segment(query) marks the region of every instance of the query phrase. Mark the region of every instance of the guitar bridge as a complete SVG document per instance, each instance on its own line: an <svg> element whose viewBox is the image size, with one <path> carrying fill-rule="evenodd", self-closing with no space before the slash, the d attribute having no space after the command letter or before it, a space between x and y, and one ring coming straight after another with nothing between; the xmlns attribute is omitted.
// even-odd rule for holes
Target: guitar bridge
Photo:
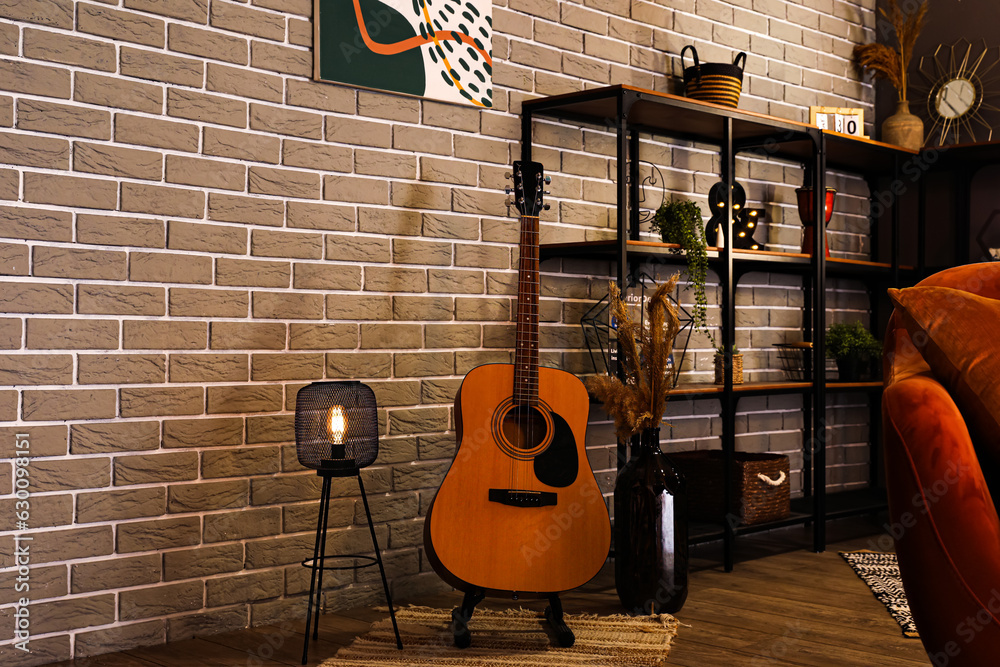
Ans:
<svg viewBox="0 0 1000 667"><path fill-rule="evenodd" d="M527 508L532 507L555 506L557 503L557 494L553 492L523 490L511 489L489 489L489 501L511 506Z"/></svg>

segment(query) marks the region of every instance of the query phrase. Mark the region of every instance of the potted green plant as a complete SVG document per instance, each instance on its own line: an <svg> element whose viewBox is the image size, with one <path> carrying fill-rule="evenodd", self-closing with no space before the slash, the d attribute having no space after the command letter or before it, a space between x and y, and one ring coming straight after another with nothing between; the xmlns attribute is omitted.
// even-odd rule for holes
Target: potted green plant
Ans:
<svg viewBox="0 0 1000 667"><path fill-rule="evenodd" d="M678 244L684 252L687 260L687 277L693 288L695 301L692 311L693 328L705 332L715 347L715 340L708 328L706 319L707 303L705 288L708 264L707 243L703 233L703 217L700 207L692 201L669 200L662 203L655 213L652 222L652 229L659 232L664 243Z"/></svg>
<svg viewBox="0 0 1000 667"><path fill-rule="evenodd" d="M836 359L840 380L851 382L860 380L865 370L870 369L871 361L881 353L882 345L868 330L861 322L855 322L851 324L841 323L833 324L828 328L826 338L826 356Z"/></svg>
<svg viewBox="0 0 1000 667"><path fill-rule="evenodd" d="M744 379L743 372L743 355L735 343L732 347L732 382L734 385L743 383ZM715 380L715 384L724 384L724 356L725 352L723 347L716 347L714 360Z"/></svg>

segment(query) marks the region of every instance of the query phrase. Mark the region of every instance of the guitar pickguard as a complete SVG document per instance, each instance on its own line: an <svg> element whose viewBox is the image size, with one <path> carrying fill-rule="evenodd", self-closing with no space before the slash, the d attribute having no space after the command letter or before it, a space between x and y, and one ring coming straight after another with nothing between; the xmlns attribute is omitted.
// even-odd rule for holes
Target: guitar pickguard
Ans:
<svg viewBox="0 0 1000 667"><path fill-rule="evenodd" d="M547 449L534 458L533 468L536 476L539 481L550 486L561 488L569 486L574 483L577 477L579 466L576 443L571 429L568 423L559 414L551 413L553 436L550 444Z"/></svg>

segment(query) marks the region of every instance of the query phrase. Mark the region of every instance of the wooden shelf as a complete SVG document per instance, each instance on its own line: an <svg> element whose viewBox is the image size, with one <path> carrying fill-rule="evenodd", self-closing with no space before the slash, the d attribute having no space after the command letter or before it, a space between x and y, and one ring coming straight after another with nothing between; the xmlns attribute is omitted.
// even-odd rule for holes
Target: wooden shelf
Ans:
<svg viewBox="0 0 1000 667"><path fill-rule="evenodd" d="M886 491L882 488L865 488L825 493L826 513L827 520L844 518L883 511L888 508ZM734 532L738 535L750 534L789 526L805 524L813 520L813 504L816 500L811 495L791 499L791 510L788 517L781 519L748 526L737 526ZM721 540L724 534L724 528L720 524L693 520L689 525L689 544L695 544Z"/></svg>
<svg viewBox="0 0 1000 667"><path fill-rule="evenodd" d="M762 251L735 249L733 253L735 265L745 271L756 270L758 265L761 271L780 271L804 273L812 271L812 258L808 254L774 251ZM616 261L618 254L618 243L614 240L543 244L540 248L540 260L569 257L608 261ZM863 275L867 278L880 277L891 278L892 264L844 258L826 257L827 273L835 277L846 277ZM680 245L659 242L630 240L626 242L626 250L630 257L675 262L682 265L687 263ZM722 249L711 245L708 249L708 257L710 265L721 261ZM898 270L912 273L914 266L901 265Z"/></svg>
<svg viewBox="0 0 1000 667"><path fill-rule="evenodd" d="M827 381L826 386L828 391L836 392L853 391L881 391L883 384L883 380L877 380L873 381L851 382Z"/></svg>
<svg viewBox="0 0 1000 667"><path fill-rule="evenodd" d="M616 266L619 284L626 284L637 263L645 261L684 268L688 261L678 245L638 239L640 231L633 190L639 182L642 147L650 137L718 147L723 181L733 179L737 156L786 159L827 173L832 170L856 174L870 180L891 178L919 153L872 140L835 133L802 123L629 86L617 85L522 102L522 157L531 157L533 126L561 121L599 126L616 135L617 162L617 224L606 239L571 243L548 243L540 246L540 259L570 258L605 262ZM675 400L717 399L721 406L721 445L726 452L737 450L737 406L740 398L778 394L801 395L810 416L803 427L803 439L824 442L826 394L865 391L872 405L883 386L880 381L846 383L824 379L824 332L826 328L827 278L849 278L864 282L872 299L886 287L909 282L917 274L913 267L880 262L769 250L746 250L709 247L707 261L720 280L723 337L728 342L736 338L736 292L743 277L750 272L802 275L804 337L817 341L810 354L816 377L808 382L765 381L726 386L709 383L683 383L670 392ZM867 494L827 494L826 448L820 445L811 454L803 470L815 495L794 503L789 518L756 526L743 526L731 531L717 525L692 526L691 541L724 540L723 557L727 571L733 567L733 536L785 526L813 523L813 548L823 550L826 541L825 522L830 518L884 508L884 501ZM899 233L899 216L893 215L890 248L895 248ZM619 460L623 460L625 448L619 443ZM722 479L731 480L732 471L726 470ZM816 227L823 227L817 213ZM870 450L876 456L877 441Z"/></svg>
<svg viewBox="0 0 1000 667"><path fill-rule="evenodd" d="M814 387L811 382L797 382L785 381L781 382L767 381L760 382L746 382L733 385L733 392L739 395L757 395L808 392ZM724 390L723 385L712 383L685 382L679 384L670 392L670 396L699 396L721 394ZM828 391L837 392L865 392L880 391L883 387L883 383L880 379L876 381L852 382L826 381L825 385Z"/></svg>
<svg viewBox="0 0 1000 667"><path fill-rule="evenodd" d="M616 85L595 89L523 101L523 113L605 125L609 120L617 117L620 102L626 107L630 127L646 132L702 143L721 145L725 139L722 119L732 119L732 140L737 147L757 148L768 155L801 162L810 158L814 148L810 133L822 132L826 145L826 160L829 168L868 174L883 174L894 170L898 159L907 159L917 156L917 152L881 142L823 130L809 124L695 100L688 98L626 85ZM782 138L778 141L773 140L776 135Z"/></svg>
<svg viewBox="0 0 1000 667"><path fill-rule="evenodd" d="M768 382L746 382L733 385L733 392L739 394L767 394L794 393L808 391L812 388L812 384L808 382ZM712 383L695 383L680 383L670 392L670 396L687 396L721 394L724 390L724 385Z"/></svg>

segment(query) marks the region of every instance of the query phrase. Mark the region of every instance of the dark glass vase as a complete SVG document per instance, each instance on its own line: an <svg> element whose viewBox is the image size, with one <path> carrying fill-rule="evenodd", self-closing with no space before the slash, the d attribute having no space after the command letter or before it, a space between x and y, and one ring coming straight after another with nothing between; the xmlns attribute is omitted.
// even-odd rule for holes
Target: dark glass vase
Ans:
<svg viewBox="0 0 1000 667"><path fill-rule="evenodd" d="M614 533L616 588L621 604L630 614L672 613L681 609L688 594L688 545L687 500L682 476L659 448L659 428L645 430L632 438L630 459L619 472L614 493Z"/></svg>

